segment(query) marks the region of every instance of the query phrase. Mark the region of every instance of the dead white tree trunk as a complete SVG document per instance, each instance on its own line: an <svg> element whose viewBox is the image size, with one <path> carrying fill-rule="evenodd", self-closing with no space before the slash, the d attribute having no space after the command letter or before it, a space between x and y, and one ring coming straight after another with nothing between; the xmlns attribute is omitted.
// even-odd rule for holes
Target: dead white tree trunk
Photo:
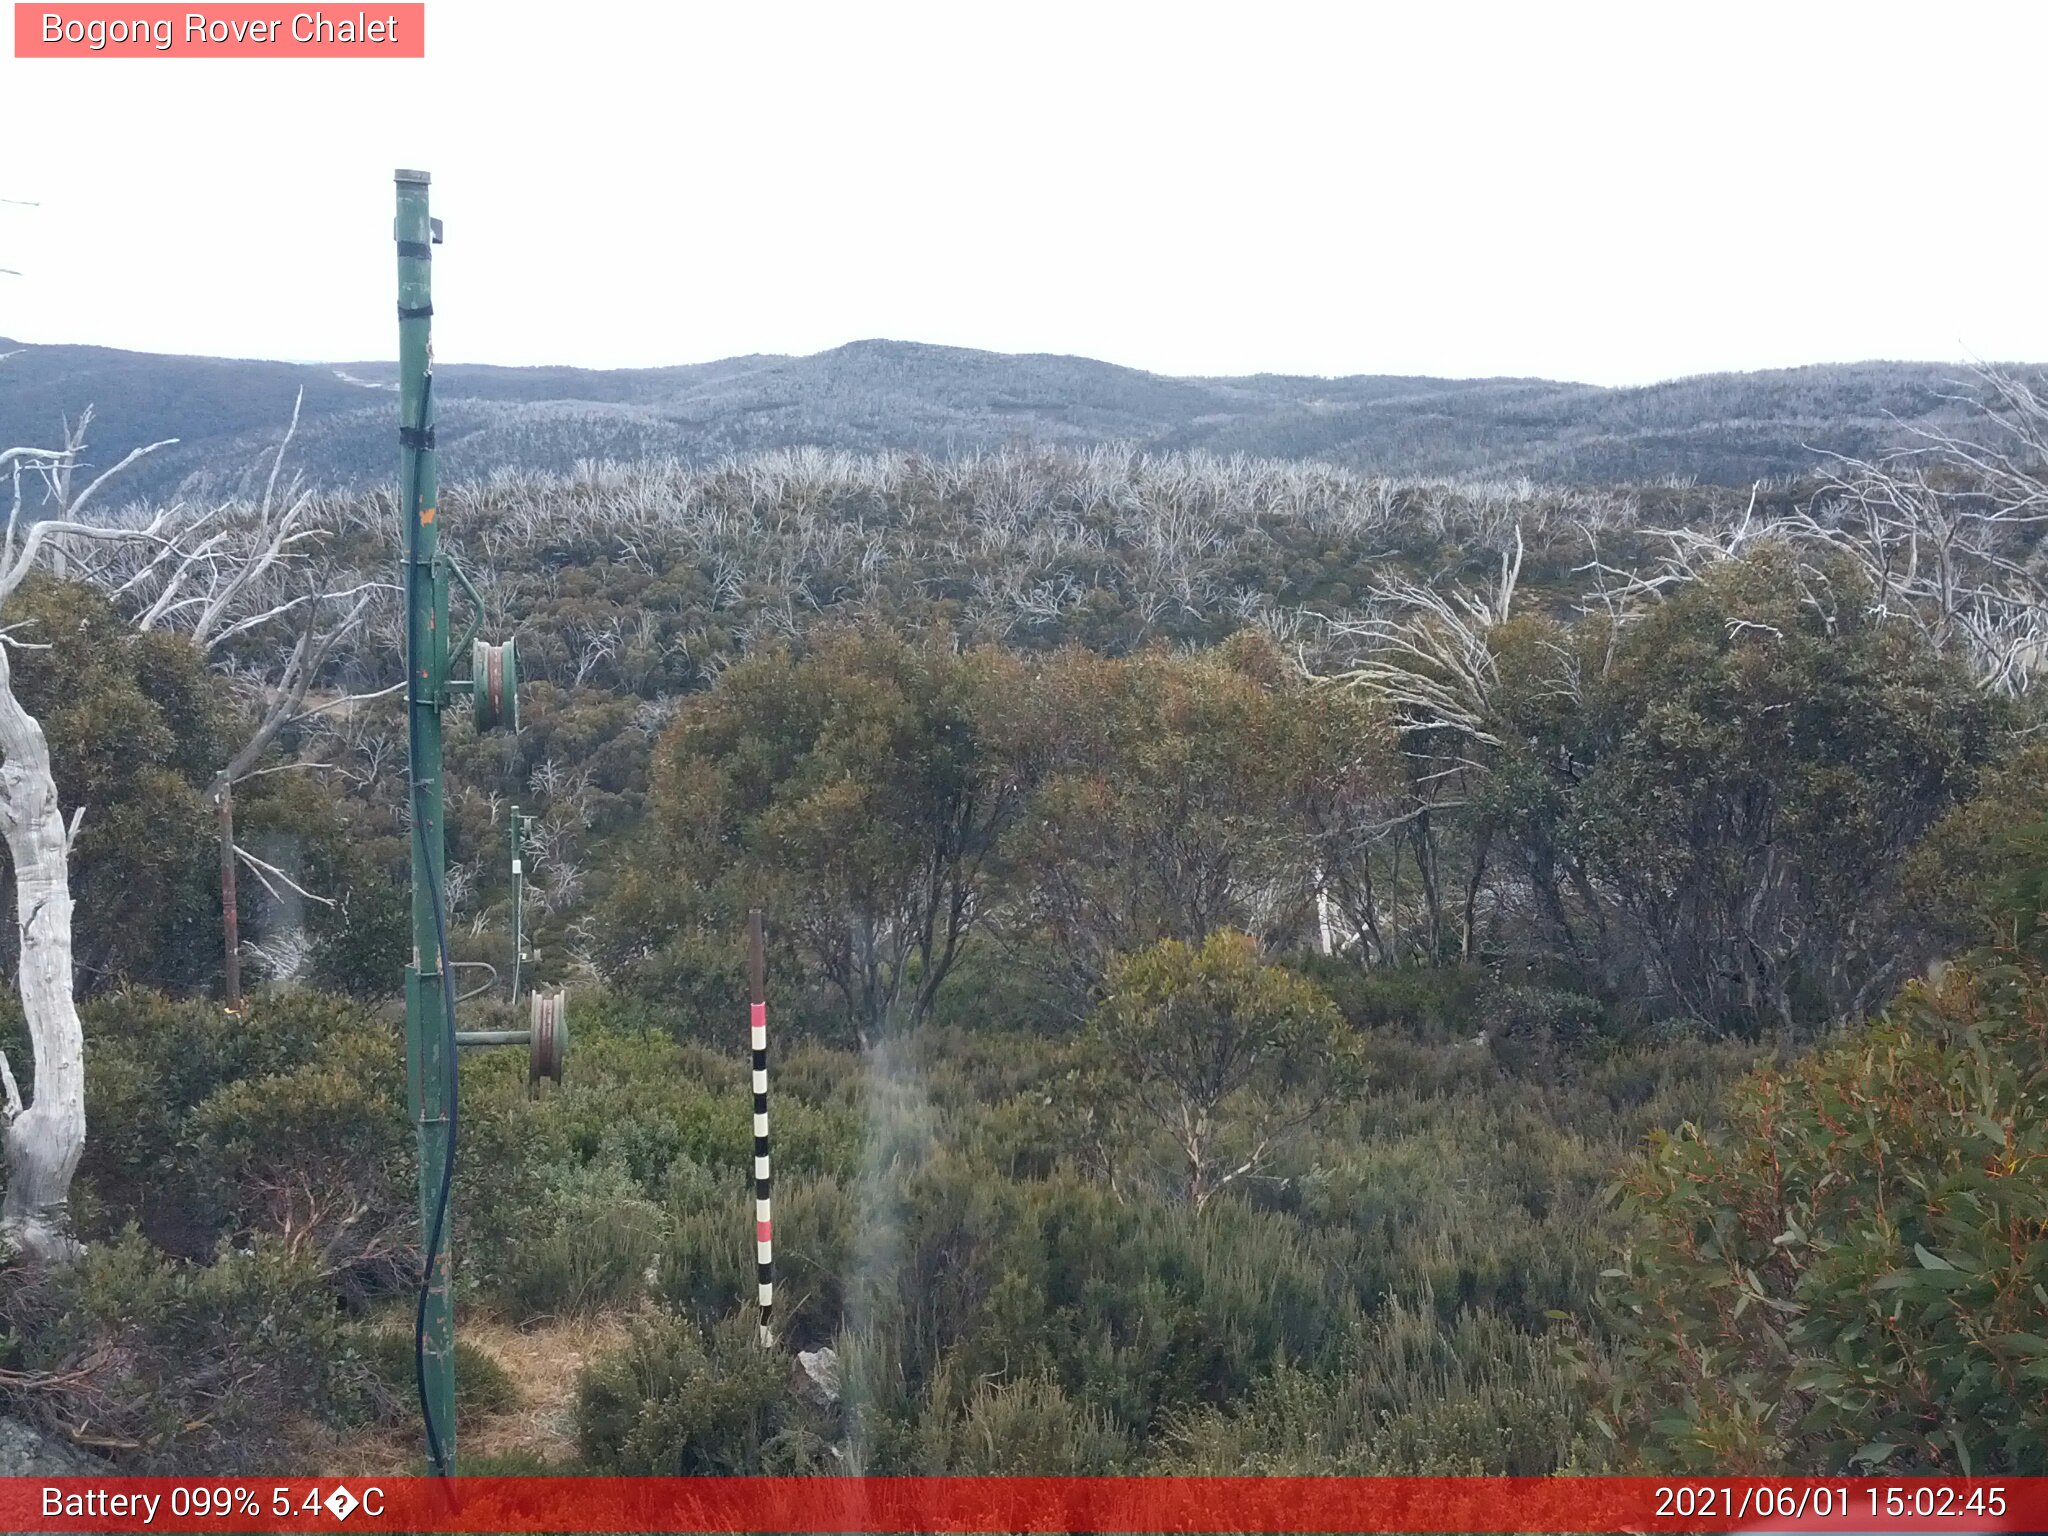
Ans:
<svg viewBox="0 0 2048 1536"><path fill-rule="evenodd" d="M4 835L16 880L19 939L18 985L34 1062L33 1097L25 1104L10 1063L0 1054L0 1091L4 1091L6 1192L0 1200L0 1246L43 1258L65 1258L78 1250L68 1231L68 1193L85 1145L83 1037L74 997L72 913L67 856L83 807L67 826L62 816L45 734L14 693L4 631L0 629L0 835ZM11 466L13 500L0 549L0 607L21 586L46 548L54 553L81 541L155 539L161 518L142 528L83 525L71 519L115 471L104 472L74 498L71 475L79 463L88 413L57 450L15 449L0 454L0 466ZM54 516L35 522L18 540L24 470L42 478ZM151 450L138 449L115 467L116 471Z"/></svg>
<svg viewBox="0 0 2048 1536"><path fill-rule="evenodd" d="M0 646L0 834L4 834L15 875L19 937L18 983L35 1065L33 1105L24 1108L12 1070L0 1052L6 1095L5 1162L8 1183L0 1210L0 1241L41 1259L68 1255L75 1247L68 1234L68 1193L84 1147L86 1129L82 1030L73 995L71 899L68 877L68 834L60 811L44 733L15 697L5 646Z"/></svg>

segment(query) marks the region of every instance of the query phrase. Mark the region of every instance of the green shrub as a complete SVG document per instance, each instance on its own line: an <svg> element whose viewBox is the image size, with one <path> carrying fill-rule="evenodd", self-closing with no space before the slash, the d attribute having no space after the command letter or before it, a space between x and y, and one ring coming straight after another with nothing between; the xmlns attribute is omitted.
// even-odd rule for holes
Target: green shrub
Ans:
<svg viewBox="0 0 2048 1536"><path fill-rule="evenodd" d="M1302 954L1287 961L1326 992L1349 1021L1362 1027L1396 1027L1418 1038L1441 1041L1474 1033L1487 986L1483 972L1462 968L1365 968L1349 957Z"/></svg>
<svg viewBox="0 0 2048 1536"><path fill-rule="evenodd" d="M1535 986L1511 985L1495 988L1486 999L1481 1013L1495 1060L1512 1072L1557 1072L1562 1057L1600 1040L1609 1028L1606 1012L1594 998L1566 990Z"/></svg>
<svg viewBox="0 0 2048 1536"><path fill-rule="evenodd" d="M501 1268L491 1276L491 1290L504 1306L521 1318L573 1315L623 1303L640 1294L663 1242L667 1224L661 1208L645 1198L631 1178L611 1164L598 1164L563 1172L548 1186L525 1231L507 1243Z"/></svg>
<svg viewBox="0 0 2048 1536"><path fill-rule="evenodd" d="M530 1091L521 1052L482 1052L464 1061L462 1140L456 1183L461 1282L479 1286L489 1301L520 1317L586 1310L636 1295L667 1231L663 1207L673 1189L712 1172L737 1182L750 1154L745 1079L739 1064L656 1035L582 1027L574 1035L567 1081Z"/></svg>
<svg viewBox="0 0 2048 1536"><path fill-rule="evenodd" d="M51 1270L12 1266L0 1271L0 1406L46 1426L89 1425L96 1443L139 1471L232 1472L278 1466L291 1427L309 1419L336 1424L356 1422L376 1411L377 1384L349 1349L326 1277L309 1257L266 1239L247 1250L224 1249L210 1266L167 1259L132 1230L116 1241L90 1247L78 1262Z"/></svg>
<svg viewBox="0 0 2048 1536"><path fill-rule="evenodd" d="M1581 1311L1625 1224L1599 1193L1644 1129L1708 1115L1744 1056L1721 1045L1598 1041L1557 1051L1554 1072L1503 1073L1495 1054L1466 1042L1481 1021L1411 1013L1355 1034L1371 1079L1201 1209L1077 1155L1077 1041L978 1021L932 1025L858 1054L800 1040L773 1055L778 1299L774 1380L705 1408L681 1400L734 1349L757 1373L747 1081L742 1051L677 1042L652 1008L596 993L580 1003L569 1082L529 1089L520 1051L465 1055L455 1243L464 1295L517 1320L636 1305L649 1285L673 1333L591 1370L582 1419L610 1467L716 1467L724 1429L754 1469L815 1465L876 1471L1220 1468L1270 1439L1273 1470L1512 1470L1584 1465L1585 1402L1561 1391L1547 1311ZM391 1025L318 996L259 1000L242 1026L205 1007L127 993L95 1005L95 1164L115 1215L141 1200L197 1211L195 1244L224 1232L305 1269L318 1307L411 1286L414 1139L399 1095L403 1051ZM356 1323L337 1333L304 1411L333 1424L410 1417L410 1334ZM1400 973L1385 988L1520 1008L1544 1029L1580 1006L1572 997ZM788 1397L789 1350L837 1347L846 1402L832 1413ZM1371 1427L1356 1444L1288 1427L1311 1406ZM465 1355L457 1374L466 1410L497 1402L498 1373ZM480 1003L463 1020L476 1028L513 1022Z"/></svg>
<svg viewBox="0 0 2048 1536"><path fill-rule="evenodd" d="M943 1026L951 1025L972 1031L986 1031L994 1027L1055 1037L1072 1034L1079 1022L1072 1008L1071 989L1063 989L1046 979L1058 972L1059 958L1046 943L1035 945L1029 954L1018 954L1016 945L981 942L967 949L948 975L935 998L931 1022Z"/></svg>
<svg viewBox="0 0 2048 1536"><path fill-rule="evenodd" d="M927 1475L1030 1476L1105 1476L1124 1470L1133 1451L1127 1435L1100 1410L1069 1398L1055 1379L1032 1377L1000 1384L980 1382L958 1413L949 1412L945 1395L935 1395L920 1426L920 1471Z"/></svg>
<svg viewBox="0 0 2048 1536"><path fill-rule="evenodd" d="M964 1128L962 1147L979 1162L1009 1179L1048 1179L1072 1154L1072 1119L1063 1102L1064 1085L1055 1093L1032 1089L987 1107Z"/></svg>
<svg viewBox="0 0 2048 1536"><path fill-rule="evenodd" d="M658 1194L670 1160L683 1155L704 1166L744 1167L751 1156L750 1107L742 1059L736 1053L726 1058L658 1036L589 1029L572 1035L572 1062L561 1088L516 1106L541 1161L612 1162L630 1170L648 1197Z"/></svg>
<svg viewBox="0 0 2048 1536"><path fill-rule="evenodd" d="M733 1475L814 1471L827 1461L825 1427L817 1413L790 1391L788 1354L758 1347L753 1322L738 1319L706 1329L671 1314L635 1324L627 1343L588 1364L579 1385L575 1418L583 1461L593 1470L628 1475Z"/></svg>
<svg viewBox="0 0 2048 1536"><path fill-rule="evenodd" d="M1262 1172L1285 1143L1304 1135L1364 1087L1364 1062L1358 1037L1322 990L1288 969L1262 962L1253 938L1221 929L1196 946L1169 939L1113 961L1106 976L1107 997L1089 1019L1083 1043L1087 1124L1083 1133L1109 1173L1173 1188L1198 1210L1235 1180Z"/></svg>
<svg viewBox="0 0 2048 1536"><path fill-rule="evenodd" d="M387 1421L412 1421L418 1416L415 1344L409 1317L403 1325L359 1326L348 1331L345 1347L362 1362L383 1394L379 1417ZM518 1402L517 1385L496 1358L458 1335L454 1355L457 1413L462 1416L503 1412ZM476 1470L465 1457L464 1471L476 1476Z"/></svg>
<svg viewBox="0 0 2048 1536"><path fill-rule="evenodd" d="M1589 1123L1603 1126L1609 1140L1622 1144L1637 1142L1654 1128L1672 1128L1685 1123L1708 1125L1721 1119L1728 1088L1746 1071L1758 1063L1763 1053L1755 1046L1690 1038L1622 1046L1582 1068L1581 1081L1593 1095L1584 1108Z"/></svg>
<svg viewBox="0 0 2048 1536"><path fill-rule="evenodd" d="M2048 1472L2048 1178L2048 977L2037 960L2009 952L1951 966L1938 984L1914 984L1879 1024L1786 1069L1758 1071L1739 1087L1726 1131L1660 1135L1623 1187L1642 1232L1611 1276L1606 1315L1622 1340L1619 1361L1605 1381L1608 1427L1649 1464L1699 1471L1833 1473L1852 1467L1945 1475Z"/></svg>
<svg viewBox="0 0 2048 1536"><path fill-rule="evenodd" d="M1974 797L1952 808L1912 850L1903 867L1904 888L1926 926L1945 949L1960 949L1981 941L1990 932L2015 937L2011 899L2029 878L2036 879L2048 864L2048 745L2035 741L1986 774Z"/></svg>
<svg viewBox="0 0 2048 1536"><path fill-rule="evenodd" d="M269 1195L237 1187L239 1172L310 1177L331 1191L334 1181L299 1155L316 1151L295 1138L310 1134L320 1141L319 1158L343 1148L345 1161L358 1161L357 1140L381 1149L392 1122L370 1101L388 1089L392 1114L401 1114L402 1046L395 1033L353 1003L307 991L250 999L245 1014L233 1017L205 1001L178 1002L141 990L122 990L93 1000L81 1011L86 1040L86 1095L91 1128L79 1174L101 1216L85 1235L110 1234L132 1220L165 1248L189 1258L203 1258L235 1225L253 1222ZM240 1145L255 1161L231 1174L218 1166L219 1145L204 1136L200 1108L225 1090L249 1091L256 1082L343 1060L364 1081L360 1089L346 1085L331 1107L347 1114L330 1124L315 1112ZM260 1117L288 1114L280 1104L258 1109L257 1095L239 1100L240 1108ZM235 1117L223 1101L224 1127Z"/></svg>
<svg viewBox="0 0 2048 1536"><path fill-rule="evenodd" d="M770 1059L772 1106L788 1102L800 1103L816 1111L838 1111L851 1117L857 1125L866 1111L867 1068L857 1054L800 1040L784 1050L771 1026Z"/></svg>
<svg viewBox="0 0 2048 1536"><path fill-rule="evenodd" d="M197 1175L237 1232L272 1232L295 1251L306 1252L352 1301L408 1287L417 1268L413 1130L404 1111L402 1067L389 1032L366 1022L330 1038L316 1057L288 1070L230 1083L207 1097L188 1116Z"/></svg>
<svg viewBox="0 0 2048 1536"><path fill-rule="evenodd" d="M800 1176L777 1182L774 1202L777 1336L791 1346L811 1347L830 1341L843 1325L859 1216L856 1194L839 1180ZM671 1237L659 1262L656 1295L680 1313L706 1323L752 1306L756 1297L752 1187L705 1183L678 1200Z"/></svg>
<svg viewBox="0 0 2048 1536"><path fill-rule="evenodd" d="M1529 1333L1486 1311L1463 1309L1447 1317L1436 1298L1424 1290L1411 1302L1391 1297L1382 1311L1355 1329L1341 1354L1322 1370L1283 1362L1235 1403L1187 1416L1169 1437L1173 1470L1210 1475L1335 1473L1362 1476L1530 1476L1601 1469L1602 1444L1587 1425L1574 1360L1559 1337Z"/></svg>

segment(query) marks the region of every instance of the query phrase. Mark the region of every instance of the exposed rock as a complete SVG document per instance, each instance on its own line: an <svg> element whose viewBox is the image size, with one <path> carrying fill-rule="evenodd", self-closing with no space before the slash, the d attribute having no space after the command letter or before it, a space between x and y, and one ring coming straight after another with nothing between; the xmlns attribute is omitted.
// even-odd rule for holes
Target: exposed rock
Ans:
<svg viewBox="0 0 2048 1536"><path fill-rule="evenodd" d="M0 1477L49 1476L75 1476L107 1472L107 1466L68 1445L44 1435L15 1419L0 1416Z"/></svg>
<svg viewBox="0 0 2048 1536"><path fill-rule="evenodd" d="M814 1351L798 1351L792 1374L792 1387L800 1397L822 1408L836 1405L840 1395L839 1363L835 1351L828 1346Z"/></svg>

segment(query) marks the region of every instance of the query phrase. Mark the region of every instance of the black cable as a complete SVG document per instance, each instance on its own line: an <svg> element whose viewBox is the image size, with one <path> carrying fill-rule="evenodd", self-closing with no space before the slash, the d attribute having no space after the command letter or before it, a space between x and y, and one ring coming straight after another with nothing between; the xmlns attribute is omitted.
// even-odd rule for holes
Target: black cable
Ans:
<svg viewBox="0 0 2048 1536"><path fill-rule="evenodd" d="M424 1253L415 1322L415 1363L416 1383L434 1474L450 1476L448 1457L429 1402L425 1358L426 1314L437 1257L441 1250L450 1201L457 1134L457 1053L454 992L452 987L443 893L427 851L424 800L425 781L418 776L419 742L420 667L412 649L417 637L420 513L425 449L415 449L408 509L407 574L408 624L408 731L411 816L416 853L426 872L435 925L444 1021L444 1046L448 1088L445 1108L447 1139L442 1176ZM424 376L418 424L412 429L416 441L424 441L431 390L431 369Z"/></svg>

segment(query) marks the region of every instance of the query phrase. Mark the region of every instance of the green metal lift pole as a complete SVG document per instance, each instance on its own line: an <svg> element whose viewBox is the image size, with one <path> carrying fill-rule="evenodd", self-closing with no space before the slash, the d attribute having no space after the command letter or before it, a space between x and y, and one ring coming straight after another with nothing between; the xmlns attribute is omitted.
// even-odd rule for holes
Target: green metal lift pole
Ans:
<svg viewBox="0 0 2048 1536"><path fill-rule="evenodd" d="M400 363L400 421L399 504L404 513L412 803L413 948L406 976L408 1081L420 1152L419 1183L423 1250L437 1225L441 1234L421 1309L422 1396L433 1472L452 1476L455 1466L453 1330L448 1221L442 1200L450 1150L453 1061L446 1037L446 957L440 948L437 896L445 876L441 714L449 681L447 584L438 560L437 488L431 392L431 249L435 236L428 209L428 173L401 169L395 173Z"/></svg>

